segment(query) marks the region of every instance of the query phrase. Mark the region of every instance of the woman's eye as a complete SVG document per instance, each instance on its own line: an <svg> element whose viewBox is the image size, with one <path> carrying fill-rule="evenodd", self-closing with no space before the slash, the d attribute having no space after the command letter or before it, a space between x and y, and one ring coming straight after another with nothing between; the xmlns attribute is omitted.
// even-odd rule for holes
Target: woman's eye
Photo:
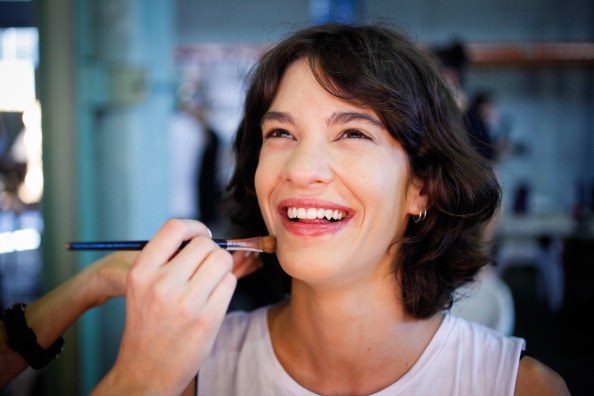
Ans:
<svg viewBox="0 0 594 396"><path fill-rule="evenodd" d="M345 131L341 134L339 138L342 139L365 139L370 140L370 137L362 132L358 130L354 129L350 129Z"/></svg>
<svg viewBox="0 0 594 396"><path fill-rule="evenodd" d="M267 139L270 138L292 138L292 135L287 131L283 129L273 129L273 130L266 132L264 137Z"/></svg>

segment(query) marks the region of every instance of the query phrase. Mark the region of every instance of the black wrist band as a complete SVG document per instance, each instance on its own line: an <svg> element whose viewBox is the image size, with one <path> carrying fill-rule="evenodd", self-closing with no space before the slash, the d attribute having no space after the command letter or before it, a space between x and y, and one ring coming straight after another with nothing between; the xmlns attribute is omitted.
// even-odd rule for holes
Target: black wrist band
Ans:
<svg viewBox="0 0 594 396"><path fill-rule="evenodd" d="M19 353L30 366L35 369L40 369L44 367L48 364L62 352L64 341L62 337L55 341L49 348L45 349L37 343L37 338L32 329L28 327L25 316L25 311L26 304L22 303L17 303L2 312L2 318L7 336L9 345L12 350Z"/></svg>

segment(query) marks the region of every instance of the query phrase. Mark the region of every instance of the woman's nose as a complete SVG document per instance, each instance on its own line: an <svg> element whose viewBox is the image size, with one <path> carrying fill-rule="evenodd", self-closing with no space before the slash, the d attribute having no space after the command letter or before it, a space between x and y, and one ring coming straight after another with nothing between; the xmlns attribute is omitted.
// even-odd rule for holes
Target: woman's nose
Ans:
<svg viewBox="0 0 594 396"><path fill-rule="evenodd" d="M330 164L331 161L330 152L326 146L320 143L310 142L300 142L292 151L287 160L284 166L283 173L283 179L297 185L306 187L317 184L325 184L330 182L334 176Z"/></svg>

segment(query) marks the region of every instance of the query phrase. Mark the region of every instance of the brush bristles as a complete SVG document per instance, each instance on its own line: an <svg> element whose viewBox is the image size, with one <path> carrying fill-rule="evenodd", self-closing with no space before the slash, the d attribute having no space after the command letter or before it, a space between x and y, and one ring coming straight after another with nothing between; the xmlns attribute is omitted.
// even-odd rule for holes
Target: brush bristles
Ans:
<svg viewBox="0 0 594 396"><path fill-rule="evenodd" d="M276 238L273 236L264 236L266 237L261 237L261 241L260 242L262 247L262 251L265 253L269 253L270 254L275 252L276 246Z"/></svg>
<svg viewBox="0 0 594 396"><path fill-rule="evenodd" d="M252 251L268 253L274 253L276 246L276 238L272 236L264 236L262 237L256 237L244 239L228 240L226 242L226 249L230 251L241 250L246 251Z"/></svg>

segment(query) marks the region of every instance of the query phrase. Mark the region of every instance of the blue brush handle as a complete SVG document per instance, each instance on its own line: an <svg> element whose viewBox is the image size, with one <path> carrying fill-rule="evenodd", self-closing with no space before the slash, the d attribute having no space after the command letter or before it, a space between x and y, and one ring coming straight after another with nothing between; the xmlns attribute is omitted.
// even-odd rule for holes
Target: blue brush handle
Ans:
<svg viewBox="0 0 594 396"><path fill-rule="evenodd" d="M148 242L147 240L143 240L139 241L110 241L88 242L71 242L65 245L67 250L135 250L142 250ZM226 249L229 243L223 239L212 239L219 246ZM187 245L188 241L184 241L181 245L179 249L181 249Z"/></svg>

